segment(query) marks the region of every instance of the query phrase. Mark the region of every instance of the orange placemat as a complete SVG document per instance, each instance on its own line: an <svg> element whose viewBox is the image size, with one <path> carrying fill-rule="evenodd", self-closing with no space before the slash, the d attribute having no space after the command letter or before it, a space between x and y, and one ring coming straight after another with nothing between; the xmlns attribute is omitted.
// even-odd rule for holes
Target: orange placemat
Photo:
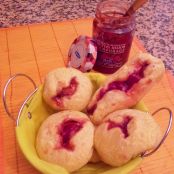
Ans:
<svg viewBox="0 0 174 174"><path fill-rule="evenodd" d="M3 136L2 123L2 119L0 119L0 174L4 174L4 170L3 157L4 154L3 149Z"/></svg>
<svg viewBox="0 0 174 174"><path fill-rule="evenodd" d="M70 45L77 35L83 34L86 35L91 35L92 31L92 19L85 19L83 20L79 20L45 24L39 25L34 25L4 29L0 29L0 77L1 81L0 85L1 89L1 97L2 95L2 91L6 80L12 75L16 73L24 73L32 77L37 85L43 82L45 75L51 70L55 68L65 66L67 59L68 50ZM0 103L0 114L3 124L3 161L0 159L0 168L4 167L4 174L39 174L26 160L22 154L17 144L15 136L14 127L15 125L13 121L8 118L4 110L2 103ZM173 146L174 142L174 130L172 127L172 130L164 145L152 156L144 159L142 165L132 174L174 174L174 150ZM174 94L168 79L171 81L172 77L165 74L161 82L154 87L151 91L144 99L145 102L151 112L160 107L170 107L174 112ZM18 78L15 82L13 82L9 89L8 98L8 105L13 115L17 115L19 107L28 93L33 89L32 85L26 80L22 78ZM138 40L135 38L131 49L130 58L144 49ZM168 119L166 113L162 113L161 117L158 117L157 119L163 130L166 127Z"/></svg>

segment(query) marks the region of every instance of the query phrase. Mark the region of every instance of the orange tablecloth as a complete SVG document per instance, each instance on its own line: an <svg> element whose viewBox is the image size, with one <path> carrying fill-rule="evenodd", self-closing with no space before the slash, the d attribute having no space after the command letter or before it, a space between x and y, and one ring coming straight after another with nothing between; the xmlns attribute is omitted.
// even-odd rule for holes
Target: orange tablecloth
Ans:
<svg viewBox="0 0 174 174"><path fill-rule="evenodd" d="M3 136L2 125L2 121L0 118L0 174L4 174L3 161L3 154L4 156L3 151Z"/></svg>
<svg viewBox="0 0 174 174"><path fill-rule="evenodd" d="M38 85L43 82L45 75L51 70L58 67L65 66L67 59L68 50L71 43L77 35L83 34L87 35L91 35L92 31L92 19L86 19L84 20L79 20L39 25L35 25L5 29L0 29L0 77L1 97L2 95L2 91L6 80L12 75L16 73L24 73L32 77L37 84ZM0 139L0 173L2 173L2 168L5 174L39 174L25 159L21 153L16 141L14 129L15 123L7 117L1 101L0 106L0 116L2 121L3 131L3 147ZM169 136L163 146L152 156L144 159L142 165L133 174L174 174L174 129L172 129ZM157 108L165 106L171 108L174 112L174 94L172 88L174 85L172 77L166 73L160 83L156 85L144 99L145 102L151 112L155 111ZM8 104L13 115L17 115L18 109L25 97L33 88L29 82L23 78L19 78L14 82L13 82L9 89L8 98ZM131 51L130 57L138 53L143 48L137 39L134 39L133 45ZM157 119L163 130L164 130L167 124L168 120L166 113L162 113ZM3 159L2 156L2 151L3 153Z"/></svg>

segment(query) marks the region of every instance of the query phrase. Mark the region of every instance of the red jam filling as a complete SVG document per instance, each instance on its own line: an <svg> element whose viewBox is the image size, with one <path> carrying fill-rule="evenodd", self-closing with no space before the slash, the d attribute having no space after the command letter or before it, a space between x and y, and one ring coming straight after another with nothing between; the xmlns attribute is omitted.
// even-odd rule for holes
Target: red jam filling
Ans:
<svg viewBox="0 0 174 174"><path fill-rule="evenodd" d="M70 81L69 85L66 87L62 88L62 89L61 91L57 93L57 95L53 97L53 100L55 100L57 104L58 105L62 105L62 99L65 97L70 97L76 92L78 85L78 81L77 83L76 77L73 77Z"/></svg>
<svg viewBox="0 0 174 174"><path fill-rule="evenodd" d="M74 150L74 145L70 142L72 138L73 137L77 134L76 133L80 131L83 127L83 122L78 121L73 119L65 119L62 123L57 133L59 134L61 138L60 141L61 147L71 151Z"/></svg>
<svg viewBox="0 0 174 174"><path fill-rule="evenodd" d="M127 138L129 135L127 127L129 123L132 119L131 117L127 116L125 117L124 117L122 122L118 123L111 120L109 120L107 121L108 125L107 130L110 130L114 128L119 128L122 132L124 134L124 138Z"/></svg>
<svg viewBox="0 0 174 174"><path fill-rule="evenodd" d="M141 80L144 76L144 72L146 68L148 65L148 63L144 62L146 63L142 64L142 66L136 69L133 73L129 75L127 79L124 81L114 81L108 85L108 87L106 91L105 92L105 93L109 91L117 89L118 90L120 90L126 92L131 89L134 84L140 81L140 78Z"/></svg>
<svg viewBox="0 0 174 174"><path fill-rule="evenodd" d="M87 111L89 115L93 114L97 106L97 103L100 99L101 100L108 91L117 90L118 90L122 91L127 92L131 89L133 85L139 81L144 77L144 72L147 67L149 64L146 62L143 63L138 65L133 73L129 75L127 79L123 81L114 81L108 84L107 88L106 89L102 88L99 92L98 96L97 94L97 98L96 100L98 101L96 103L89 108L88 109Z"/></svg>

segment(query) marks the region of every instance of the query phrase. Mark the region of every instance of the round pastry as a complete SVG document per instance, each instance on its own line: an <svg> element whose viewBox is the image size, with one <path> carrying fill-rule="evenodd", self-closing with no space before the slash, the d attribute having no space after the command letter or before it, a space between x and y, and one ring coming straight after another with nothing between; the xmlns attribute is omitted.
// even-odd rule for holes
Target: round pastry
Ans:
<svg viewBox="0 0 174 174"><path fill-rule="evenodd" d="M87 116L81 112L75 111L63 111L52 115L45 120L42 124L38 132L36 140L36 147L39 157L45 161L59 165L65 168L70 172L77 170L86 164L90 159L92 155L93 149L94 127Z"/></svg>
<svg viewBox="0 0 174 174"><path fill-rule="evenodd" d="M161 139L161 133L160 129L158 125L150 114L142 111L131 109L126 109L117 111L116 111L108 115L98 127L96 128L94 141L95 147L102 161L112 166L120 166L126 163L133 158L142 153L146 151L156 147L159 143Z"/></svg>
<svg viewBox="0 0 174 174"><path fill-rule="evenodd" d="M125 109L134 106L151 88L154 84L160 80L165 70L163 62L159 59L154 57L149 54L145 53L141 53L135 58L126 64L115 73L108 77L106 81L95 93L90 102L88 106L87 111L90 116L94 124L99 124L105 116L114 111L121 109Z"/></svg>
<svg viewBox="0 0 174 174"><path fill-rule="evenodd" d="M80 111L84 109L87 105L88 104L91 97L93 91L93 87L91 82L89 78L84 74L78 70L71 68L59 68L52 71L46 76L43 93L43 97L46 103L56 110L75 110Z"/></svg>

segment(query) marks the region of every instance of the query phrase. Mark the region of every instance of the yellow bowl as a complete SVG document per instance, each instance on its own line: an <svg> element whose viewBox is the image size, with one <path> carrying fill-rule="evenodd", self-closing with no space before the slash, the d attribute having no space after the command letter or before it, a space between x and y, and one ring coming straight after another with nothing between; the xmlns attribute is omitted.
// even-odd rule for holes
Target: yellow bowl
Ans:
<svg viewBox="0 0 174 174"><path fill-rule="evenodd" d="M64 168L60 166L49 163L39 158L39 157L36 151L35 144L36 137L38 129L39 129L40 125L47 117L55 112L44 102L42 98L42 94L43 86L41 85L36 92L27 102L27 103L20 114L19 123L16 128L16 133L18 142L21 149L24 155L29 162L38 170L42 173L45 174L68 174L68 171ZM141 157L137 157L126 164L120 167L114 168L103 163L102 162L94 164L88 164L83 167L79 170L73 173L76 174L128 174L138 166L142 160L142 158ZM89 73L86 75L88 75L96 89L104 82L106 77L104 75L97 73ZM141 102L134 107L135 108L143 111L147 111L147 109L144 104ZM31 115L31 118L27 117Z"/></svg>

